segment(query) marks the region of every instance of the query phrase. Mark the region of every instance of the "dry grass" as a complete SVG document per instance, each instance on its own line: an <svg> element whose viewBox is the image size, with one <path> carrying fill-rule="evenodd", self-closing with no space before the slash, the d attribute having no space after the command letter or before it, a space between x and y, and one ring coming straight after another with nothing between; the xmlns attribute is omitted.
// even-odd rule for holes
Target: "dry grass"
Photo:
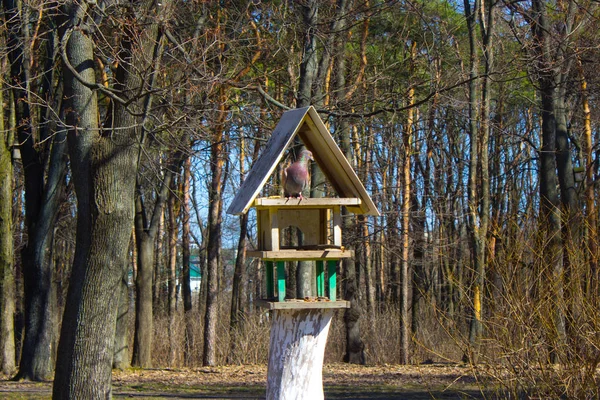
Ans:
<svg viewBox="0 0 600 400"><path fill-rule="evenodd" d="M269 312L259 308L245 314L238 329L232 333L229 328L228 305L223 303L221 315L228 316L219 320L217 351L218 364L256 364L267 363L268 357L270 323ZM202 365L203 331L203 312L194 309L189 316L191 339L187 363L184 359L186 345L185 334L185 319L182 312L176 313L171 330L168 315L157 316L154 321L153 364L158 367L196 367ZM374 316L363 315L360 320L362 336L365 346L368 365L396 364L400 358L399 340L400 314L398 307L390 306L378 310ZM420 338L415 344L412 358L414 363L429 362L459 362L462 353L451 332L432 311L427 317ZM330 329L325 356L325 363L342 362L344 357L346 337L343 317L345 313L341 310L335 313ZM233 334L237 347L235 352L229 353ZM170 360L171 346L175 347L176 360Z"/></svg>
<svg viewBox="0 0 600 400"><path fill-rule="evenodd" d="M479 346L477 364L463 366L482 388L492 388L500 397L521 398L564 398L591 399L600 397L598 368L600 364L600 317L598 296L591 294L585 280L589 265L575 253L571 254L568 275L556 276L527 245L527 241L519 241L520 245L490 266L488 289L485 294L484 333ZM410 362L416 365L460 365L463 354L468 348L468 304L455 304L454 315L448 315L433 301L426 298L422 310L420 331L414 336ZM258 308L247 312L237 331L231 333L229 327L229 299L222 298L221 315L226 316L219 321L217 351L219 365L266 365L268 356L270 321L268 312ZM196 310L187 318L191 335L187 351L185 342L186 318L179 312L170 330L167 316L157 316L155 320L154 365L158 367L197 367L201 366L203 311ZM396 365L400 359L400 312L397 306L382 306L371 316L363 312L360 322L367 362L370 367ZM342 311L337 311L331 325L325 356L325 364L342 363L345 350L345 329ZM564 315L567 335L563 338L557 333L555 316L558 311ZM556 287L564 283L563 298L556 298ZM233 338L236 344L235 352L230 352ZM469 301L465 294L462 301ZM171 354L178 355L171 360Z"/></svg>
<svg viewBox="0 0 600 400"><path fill-rule="evenodd" d="M477 382L468 368L452 365L406 366L391 365L362 366L335 363L324 365L323 376L324 391L327 398L336 399L358 398L365 399L401 399L422 400L434 398L453 399L485 399L487 394L480 390ZM155 369L146 370L134 369L113 372L113 394L115 398L158 399L217 398L264 398L267 378L267 367L262 365L232 365L212 367ZM0 398L13 400L34 399L38 400L51 398L51 382L11 382L0 375Z"/></svg>

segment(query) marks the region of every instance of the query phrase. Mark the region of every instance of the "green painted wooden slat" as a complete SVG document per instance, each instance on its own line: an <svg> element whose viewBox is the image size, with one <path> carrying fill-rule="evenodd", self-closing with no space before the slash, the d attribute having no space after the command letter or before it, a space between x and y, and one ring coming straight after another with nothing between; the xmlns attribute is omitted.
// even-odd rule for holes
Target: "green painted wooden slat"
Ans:
<svg viewBox="0 0 600 400"><path fill-rule="evenodd" d="M326 295L325 294L325 283L324 268L324 264L322 260L317 260L316 264L317 296L321 297Z"/></svg>
<svg viewBox="0 0 600 400"><path fill-rule="evenodd" d="M327 261L328 269L329 292L329 299L332 301L336 301L336 292L337 286L336 273L337 261L335 260L329 260Z"/></svg>
<svg viewBox="0 0 600 400"><path fill-rule="evenodd" d="M278 261L277 264L277 269L278 291L278 301L282 302L285 301L286 292L285 271L285 262L283 261Z"/></svg>
<svg viewBox="0 0 600 400"><path fill-rule="evenodd" d="M270 299L274 298L274 279L273 281L274 263L271 261L266 261L265 263L266 277L266 282L267 298Z"/></svg>

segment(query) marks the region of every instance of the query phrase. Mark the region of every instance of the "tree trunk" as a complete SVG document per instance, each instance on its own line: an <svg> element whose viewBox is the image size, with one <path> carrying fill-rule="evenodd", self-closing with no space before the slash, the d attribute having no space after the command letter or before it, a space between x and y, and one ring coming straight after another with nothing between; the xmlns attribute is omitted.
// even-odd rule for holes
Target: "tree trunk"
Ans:
<svg viewBox="0 0 600 400"><path fill-rule="evenodd" d="M270 336L268 371L266 397L269 400L292 398L298 398L316 400L323 399L322 368L328 333L333 313L332 309L322 309L318 310L274 310Z"/></svg>
<svg viewBox="0 0 600 400"><path fill-rule="evenodd" d="M137 266L138 267L135 282L136 291L135 316L135 330L134 337L132 365L136 367L149 368L152 366L153 315L153 295L152 291L153 283L154 253L154 237L142 229L137 229L139 214L141 209L136 205L136 231L137 251L138 255ZM136 204L140 202L138 198Z"/></svg>
<svg viewBox="0 0 600 400"><path fill-rule="evenodd" d="M425 264L426 236L426 214L425 205L420 205L415 195L412 199L412 208L415 214L411 224L414 237L413 252L413 258L412 262L413 268L412 308L411 310L412 328L412 334L418 340L422 340L421 331L421 327L423 307L423 303L427 289Z"/></svg>
<svg viewBox="0 0 600 400"><path fill-rule="evenodd" d="M0 91L0 133L0 307L2 311L0 318L0 372L9 375L14 373L16 369L16 356L14 326L14 317L16 308L15 295L14 256L12 223L13 187L13 172L10 147L12 135L4 127L3 87Z"/></svg>
<svg viewBox="0 0 600 400"><path fill-rule="evenodd" d="M582 70L580 69L580 85L582 107L584 123L584 135L583 148L585 160L585 214L587 234L586 240L587 246L587 259L589 264L590 276L588 283L587 293L590 299L594 299L598 293L598 263L599 259L598 248L598 219L595 201L594 178L594 166L591 115L587 82Z"/></svg>
<svg viewBox="0 0 600 400"><path fill-rule="evenodd" d="M344 313L344 320L346 331L346 351L344 357L344 362L358 364L366 364L366 359L364 350L365 346L361 336L360 325L361 309L358 296L359 284L357 277L357 263L353 258L343 259L344 271L344 282L343 287L344 299L350 302L350 308L346 309ZM353 160L350 143L350 128L346 120L339 119L337 129L340 135L342 144L342 149L349 160ZM357 225L353 216L348 213L344 208L343 224L346 237L352 236L352 240L356 240ZM355 249L355 242L346 239L345 244L346 248L351 249ZM338 81L342 80L338 77Z"/></svg>
<svg viewBox="0 0 600 400"><path fill-rule="evenodd" d="M163 208L160 214L158 229L155 241L154 264L153 280L152 284L153 312L156 315L160 315L165 308L164 305L164 299L166 298L165 281L166 283L165 274L166 269L165 264L166 260L165 251L166 232L165 225L165 216L166 212Z"/></svg>
<svg viewBox="0 0 600 400"><path fill-rule="evenodd" d="M240 218L240 233L238 241L236 262L235 263L232 287L231 312L230 319L230 349L228 359L233 360L236 354L240 331L239 333L240 326L243 321L245 298L245 290L243 289L247 275L246 270L246 248L248 224L248 213L244 213Z"/></svg>
<svg viewBox="0 0 600 400"><path fill-rule="evenodd" d="M24 287L25 329L21 353L21 359L16 379L45 380L52 373L55 344L55 302L53 273L48 250L62 195L66 170L65 145L65 134L59 132L54 139L49 139L49 131L45 130L43 139L48 139L47 143L52 143L51 153L47 172L41 154L42 149L47 145L35 141L36 133L33 126L29 98L29 50L26 45L29 37L28 25L26 21L28 8L13 0L4 0L5 16L9 30L7 42L11 76L17 131L24 168L25 196L25 224L27 228L28 240L22 251ZM41 92L35 95L48 101L52 98L53 83L51 76L44 76ZM48 49L52 55L54 43L54 36L52 30L47 37ZM43 126L50 126L43 116ZM47 64L53 61L50 55Z"/></svg>
<svg viewBox="0 0 600 400"><path fill-rule="evenodd" d="M361 309L358 296L358 286L355 259L344 259L344 288L343 286L344 299L350 302L350 308L346 309L344 313L344 321L346 332L346 347L344 357L344 362L363 365L366 363L365 346L362 340L360 326ZM356 226L351 215L346 212L343 217L344 225L344 229L347 234L356 230ZM347 248L354 248L348 244Z"/></svg>
<svg viewBox="0 0 600 400"><path fill-rule="evenodd" d="M111 397L111 371L118 306L121 281L126 263L134 216L134 203L140 138L136 134L137 118L130 113L130 106L140 113L144 98L125 105L115 100L112 120L107 121L105 135L99 135L97 99L89 84L95 84L93 40L81 29L76 29L87 14L87 3L69 3L64 6L68 19L63 25L63 66L67 72L65 77L67 121L69 128L69 146L74 174L74 181L78 202L78 230L77 245L62 326L53 390L53 399L93 399ZM139 30L127 25L120 53L122 59L115 74L115 80L123 93L146 92L152 81L147 79L142 84L142 77L127 70L131 65L142 66L155 55L158 33L157 24L148 24Z"/></svg>
<svg viewBox="0 0 600 400"><path fill-rule="evenodd" d="M119 300L116 327L114 349L113 364L113 368L123 370L130 367L129 337L128 333L129 319L130 297L128 281L129 268L124 267L119 292Z"/></svg>
<svg viewBox="0 0 600 400"><path fill-rule="evenodd" d="M410 359L410 348L412 328L411 326L412 318L410 312L411 308L410 285L411 279L409 258L410 252L410 238L409 234L411 207L411 162L413 134L414 114L414 88L410 87L408 94L408 104L410 107L407 112L406 128L403 137L404 157L402 184L403 182L402 209L402 285L401 318L401 330L400 334L401 344L401 363L407 365ZM416 41L411 44L411 66L416 56Z"/></svg>
<svg viewBox="0 0 600 400"><path fill-rule="evenodd" d="M237 346L239 338L239 328L243 316L245 300L245 295L244 286L246 278L246 252L248 228L248 213L244 213L239 219L240 227L240 231L238 239L237 251L232 284L232 291L230 321L230 345L228 357L229 362L234 359L237 350ZM245 138L240 135L239 142L240 184L245 180L245 161L246 153ZM255 155L260 144L256 142L255 149Z"/></svg>
<svg viewBox="0 0 600 400"><path fill-rule="evenodd" d="M318 67L317 54L317 38L316 33L318 17L319 2L316 0L308 0L305 5L301 5L305 36L303 57L300 67L300 72L297 104L297 108L307 107L311 104L314 80L317 74Z"/></svg>
<svg viewBox="0 0 600 400"><path fill-rule="evenodd" d="M138 257L137 261L138 270L136 276L136 314L132 365L149 369L152 365L153 317L153 275L155 264L155 243L163 213L163 208L166 201L173 178L174 173L180 169L183 155L181 151L177 151L172 157L171 162L167 165L161 186L157 194L150 221L147 220L147 213L138 183L136 184L138 188L135 203L135 234Z"/></svg>
<svg viewBox="0 0 600 400"><path fill-rule="evenodd" d="M464 1L469 33L470 53L469 111L469 137L470 147L468 201L468 227L471 244L474 275L472 290L469 342L470 348L464 355L463 359L475 362L483 329L482 320L483 301L486 263L486 244L489 215L489 197L488 156L489 119L490 83L489 79L484 78L481 95L482 99L478 101L477 81L479 58L477 51L475 26L478 12L486 9L485 0L476 0L472 9L469 1ZM492 58L493 54L491 50L491 30L493 26L493 6L488 6L488 18L484 15L480 15L480 21L484 43L485 75L490 73ZM481 120L481 135L479 125L477 120ZM480 2L484 2L480 8Z"/></svg>
<svg viewBox="0 0 600 400"><path fill-rule="evenodd" d="M177 239L178 235L177 216L179 213L176 195L176 185L174 181L169 199L168 213L169 217L168 221L169 255L168 297L169 338L169 365L174 367L177 357L177 345L175 327L176 323L177 283Z"/></svg>
<svg viewBox="0 0 600 400"><path fill-rule="evenodd" d="M184 366L191 366L192 354L194 346L193 337L194 320L191 312L192 310L191 273L191 244L190 240L191 234L190 220L191 216L190 201L191 157L187 156L184 162L184 168L182 186L183 198L181 210L182 230L182 292L185 326L184 349Z"/></svg>
<svg viewBox="0 0 600 400"><path fill-rule="evenodd" d="M220 243L222 231L221 226L222 196L224 188L223 175L225 159L223 138L224 122L226 117L224 89L221 89L219 116L213 132L213 142L211 146L210 161L211 180L209 193L207 260L207 283L204 337L203 360L203 366L212 366L216 364L217 323L219 318L218 311Z"/></svg>
<svg viewBox="0 0 600 400"><path fill-rule="evenodd" d="M55 399L107 398L111 396L111 369L119 296L121 282L133 220L133 205L136 174L137 152L135 141L115 143L115 137L98 142L94 149L92 169L95 192L100 195L93 197L93 219L88 261L85 265L73 265L72 279L82 284L70 285L62 330L53 395Z"/></svg>
<svg viewBox="0 0 600 400"><path fill-rule="evenodd" d="M538 62L537 67L540 72L538 80L541 97L542 133L542 144L540 150L540 224L543 250L542 251L544 267L553 272L550 281L553 288L554 308L551 312L555 333L556 342L550 344L551 360L556 363L556 345L564 344L566 340L566 331L564 311L564 288L563 283L564 263L562 232L562 216L558 188L556 150L556 129L557 123L554 111L555 82L552 70L549 66L551 62L551 54L549 33L546 12L546 3L539 0L533 0L532 5L534 12L535 23L532 28L536 42L537 57Z"/></svg>

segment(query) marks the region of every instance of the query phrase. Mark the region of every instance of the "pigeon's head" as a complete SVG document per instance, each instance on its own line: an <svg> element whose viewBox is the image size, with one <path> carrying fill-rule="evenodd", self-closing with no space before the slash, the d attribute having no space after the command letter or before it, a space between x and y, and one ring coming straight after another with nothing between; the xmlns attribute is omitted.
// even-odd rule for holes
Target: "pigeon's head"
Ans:
<svg viewBox="0 0 600 400"><path fill-rule="evenodd" d="M310 159L310 161L314 161L314 158L312 152L308 150L302 150L299 156L299 160L304 162L307 163Z"/></svg>

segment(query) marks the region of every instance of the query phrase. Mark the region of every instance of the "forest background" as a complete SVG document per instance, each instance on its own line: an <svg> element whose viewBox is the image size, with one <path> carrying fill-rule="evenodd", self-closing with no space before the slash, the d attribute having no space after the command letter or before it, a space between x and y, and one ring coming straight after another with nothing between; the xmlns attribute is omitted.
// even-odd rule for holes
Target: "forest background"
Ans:
<svg viewBox="0 0 600 400"><path fill-rule="evenodd" d="M261 264L245 255L255 245L256 215L230 216L224 212L285 109L315 105L381 212L382 217L344 216L345 246L356 251L356 258L339 264L339 291L353 306L335 320L326 360L359 363L419 363L427 360L461 362L492 367L508 390L575 396L598 392L596 369L600 360L598 257L598 195L600 144L597 65L600 39L597 1L401 1L355 0L242 1L2 0L1 59L0 178L1 371L21 379L42 380L54 376L54 398L91 398L110 392L111 368L266 362L269 318L253 301L265 296ZM287 265L288 297L295 297L305 269ZM335 195L316 167L312 174L312 195ZM264 189L264 195L280 195L279 169ZM189 277L197 269L203 280L194 292Z"/></svg>

